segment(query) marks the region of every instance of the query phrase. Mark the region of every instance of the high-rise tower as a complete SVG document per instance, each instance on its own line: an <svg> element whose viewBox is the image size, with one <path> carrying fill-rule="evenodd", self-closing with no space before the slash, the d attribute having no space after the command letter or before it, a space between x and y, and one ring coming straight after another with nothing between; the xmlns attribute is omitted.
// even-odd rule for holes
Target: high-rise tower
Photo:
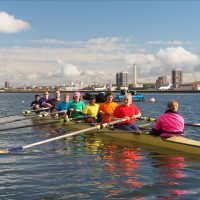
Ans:
<svg viewBox="0 0 200 200"><path fill-rule="evenodd" d="M116 83L118 87L127 87L128 85L128 72L119 72L121 73L117 73L116 76Z"/></svg>
<svg viewBox="0 0 200 200"><path fill-rule="evenodd" d="M179 85L182 84L182 78L183 74L182 76L182 70L179 68L175 68L177 69L172 70L172 84L176 87L174 88L179 88Z"/></svg>
<svg viewBox="0 0 200 200"><path fill-rule="evenodd" d="M133 72L134 82L134 86L138 85L137 84L137 77L136 64L134 64L133 67Z"/></svg>

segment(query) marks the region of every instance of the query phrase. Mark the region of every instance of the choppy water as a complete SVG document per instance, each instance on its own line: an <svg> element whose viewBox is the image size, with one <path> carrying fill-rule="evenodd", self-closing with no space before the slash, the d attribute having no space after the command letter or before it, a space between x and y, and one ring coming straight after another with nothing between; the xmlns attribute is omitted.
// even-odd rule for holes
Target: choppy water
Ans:
<svg viewBox="0 0 200 200"><path fill-rule="evenodd" d="M133 200L144 199L200 199L200 188L199 184L200 178L200 159L197 157L155 147L115 140L97 135L84 135L82 134L75 137L69 138L38 146L19 153L0 155L0 200L9 199L49 200L80 199L129 199ZM136 103L142 112L144 116L149 116L156 117L165 110L166 104L170 99L176 99L181 103L180 112L185 118L185 122L199 122L200 105L200 99L199 94L144 94L146 101ZM0 131L0 148L14 147L21 146L50 138L56 136L49 132L57 127L51 126L45 126L6 131ZM0 118L0 123L5 121L20 118L21 109L27 109L35 94L0 94L0 115L3 116L13 114L19 114L18 116L12 116L5 118ZM200 140L200 128L186 127L186 131L189 136ZM18 126L32 123L31 120L0 125L0 129L12 126ZM156 103L149 103L149 99L153 97L156 99Z"/></svg>

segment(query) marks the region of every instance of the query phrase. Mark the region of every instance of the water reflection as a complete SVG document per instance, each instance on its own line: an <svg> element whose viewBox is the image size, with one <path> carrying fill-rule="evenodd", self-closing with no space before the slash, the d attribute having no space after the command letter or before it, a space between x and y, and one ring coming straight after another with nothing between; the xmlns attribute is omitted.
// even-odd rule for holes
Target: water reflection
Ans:
<svg viewBox="0 0 200 200"><path fill-rule="evenodd" d="M180 179L181 179L187 176L184 173L184 169L186 166L185 158L182 156L164 155L154 156L154 165L152 165L158 169L159 169L159 173L160 175L159 179L160 183L158 184L167 185L169 186L167 187L165 187L165 191L166 195L162 195L158 196L159 198L166 199L174 199L174 197L178 195L179 196L189 193L187 190L185 190L181 189L181 183Z"/></svg>
<svg viewBox="0 0 200 200"><path fill-rule="evenodd" d="M109 178L110 177L108 182L106 183L109 187L110 188L105 191L109 194L112 195L120 194L119 193L126 189L132 189L134 188L143 186L143 183L142 183L138 180L139 178L137 171L140 167L140 160L141 162L142 158L140 155L140 150L139 148L137 149L133 147L125 147L113 144L104 144L102 147L102 153L104 154L100 155L101 160L106 160L104 169L108 174ZM121 177L120 179L118 178Z"/></svg>

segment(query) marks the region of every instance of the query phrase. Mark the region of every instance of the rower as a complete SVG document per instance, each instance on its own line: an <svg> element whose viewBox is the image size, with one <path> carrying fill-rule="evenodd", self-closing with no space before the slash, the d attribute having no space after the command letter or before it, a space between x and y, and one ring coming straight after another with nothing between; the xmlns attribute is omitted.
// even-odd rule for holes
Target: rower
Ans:
<svg viewBox="0 0 200 200"><path fill-rule="evenodd" d="M179 105L177 101L175 100L171 100L167 105L167 106L166 110L164 114L160 115L153 127L153 128L150 132L150 134L163 137L167 137L183 135L184 125L184 119L181 115L177 113Z"/></svg>
<svg viewBox="0 0 200 200"><path fill-rule="evenodd" d="M60 93L59 89L58 91L57 89L54 93L55 97L53 99L47 100L44 104L45 106L50 108L50 112L53 112L54 110L56 105L60 102L61 102Z"/></svg>
<svg viewBox="0 0 200 200"><path fill-rule="evenodd" d="M106 101L105 102L100 104L98 113L99 113L102 118L101 121L101 123L106 123L111 121L113 113L118 104L115 102L113 102L114 95L110 92L108 92L105 96Z"/></svg>
<svg viewBox="0 0 200 200"><path fill-rule="evenodd" d="M32 101L31 105L30 105L33 110L38 110L40 107L40 97L37 93L35 96L35 100L33 101Z"/></svg>
<svg viewBox="0 0 200 200"><path fill-rule="evenodd" d="M92 96L89 97L89 103L84 107L83 112L87 117L85 119L86 122L91 123L96 123L97 121L97 117L99 106L100 105L96 104L96 97L92 95Z"/></svg>
<svg viewBox="0 0 200 200"><path fill-rule="evenodd" d="M82 98L81 94L77 91L78 92L74 92L73 96L73 100L70 104L69 107L70 117L75 118L79 117L83 117L83 113L82 113L85 106L85 104L82 100Z"/></svg>
<svg viewBox="0 0 200 200"><path fill-rule="evenodd" d="M39 102L40 100L40 107L43 108L47 108L48 106L44 104L51 99L49 97L49 93L46 89L43 94L44 96L41 98L40 98ZM49 112L50 112L50 109L44 111Z"/></svg>
<svg viewBox="0 0 200 200"><path fill-rule="evenodd" d="M63 97L63 101L59 102L56 106L56 108L55 106L56 111L62 111L62 112L67 118L68 114L68 110L70 102L69 99L69 93L64 93Z"/></svg>
<svg viewBox="0 0 200 200"><path fill-rule="evenodd" d="M127 93L124 95L123 102L123 103L117 106L114 111L113 116L113 120L117 120L123 118L128 120L121 122L118 124L118 128L128 131L133 131L139 133L141 132L139 128L135 125L135 118L139 118L141 116L141 112L140 111L137 107L137 106L132 103L132 97L131 93Z"/></svg>

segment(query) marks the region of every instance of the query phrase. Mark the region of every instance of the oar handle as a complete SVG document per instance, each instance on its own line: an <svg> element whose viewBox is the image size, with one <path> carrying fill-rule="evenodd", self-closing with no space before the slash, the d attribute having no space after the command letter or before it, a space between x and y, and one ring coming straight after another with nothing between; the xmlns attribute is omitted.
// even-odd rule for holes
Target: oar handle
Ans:
<svg viewBox="0 0 200 200"><path fill-rule="evenodd" d="M150 122L155 122L157 120L155 118L151 117L140 117L135 119L147 121Z"/></svg>

